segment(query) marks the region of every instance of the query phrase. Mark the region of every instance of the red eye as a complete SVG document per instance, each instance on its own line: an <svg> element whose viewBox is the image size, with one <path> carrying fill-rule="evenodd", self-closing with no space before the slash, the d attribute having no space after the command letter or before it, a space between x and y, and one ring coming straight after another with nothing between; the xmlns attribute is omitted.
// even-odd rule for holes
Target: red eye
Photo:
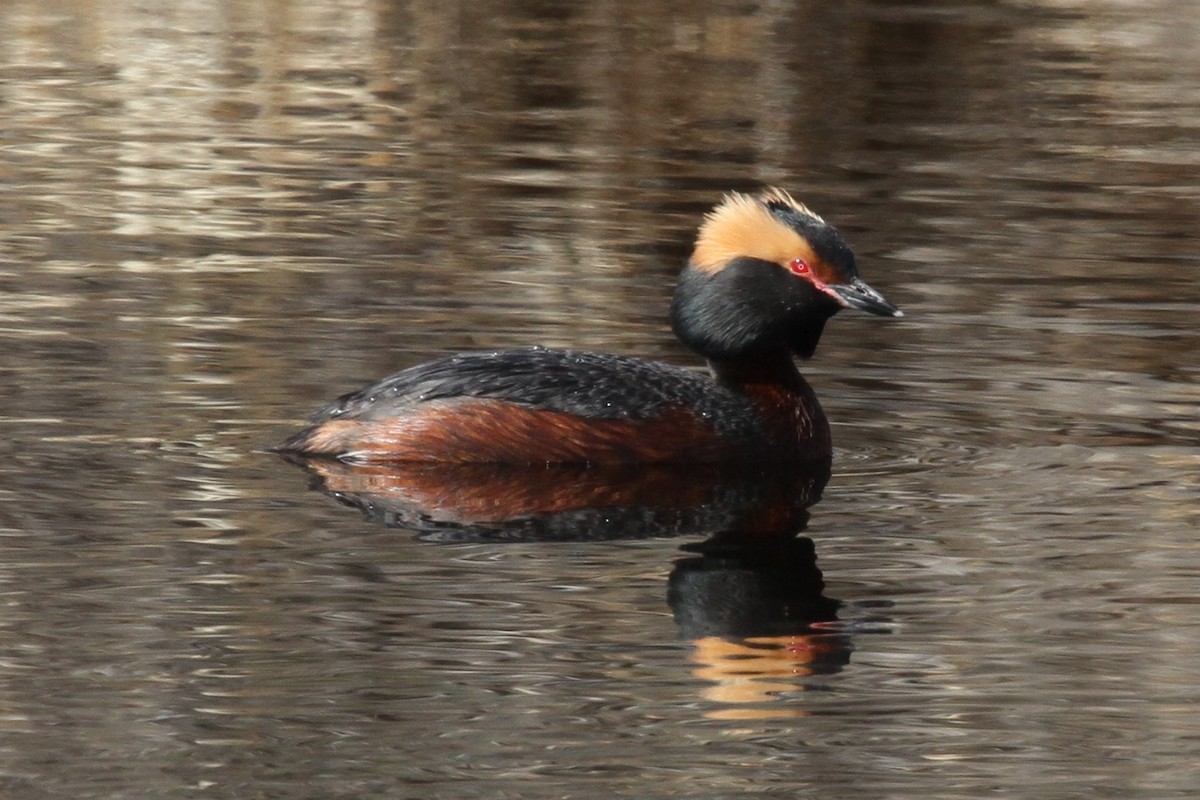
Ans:
<svg viewBox="0 0 1200 800"><path fill-rule="evenodd" d="M793 274L800 275L806 275L810 273L810 268L807 262L800 258L793 258L789 265L789 269Z"/></svg>

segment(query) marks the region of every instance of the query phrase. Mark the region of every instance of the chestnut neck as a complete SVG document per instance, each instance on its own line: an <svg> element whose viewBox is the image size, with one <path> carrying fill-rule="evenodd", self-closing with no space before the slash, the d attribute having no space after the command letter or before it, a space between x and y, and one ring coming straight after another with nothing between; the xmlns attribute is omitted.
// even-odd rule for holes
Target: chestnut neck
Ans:
<svg viewBox="0 0 1200 800"><path fill-rule="evenodd" d="M763 429L766 444L764 449L773 458L801 459L828 458L832 452L829 424L814 392L797 368L790 350L778 349L757 356L726 360L709 359L710 367L718 384L745 397L755 409Z"/></svg>

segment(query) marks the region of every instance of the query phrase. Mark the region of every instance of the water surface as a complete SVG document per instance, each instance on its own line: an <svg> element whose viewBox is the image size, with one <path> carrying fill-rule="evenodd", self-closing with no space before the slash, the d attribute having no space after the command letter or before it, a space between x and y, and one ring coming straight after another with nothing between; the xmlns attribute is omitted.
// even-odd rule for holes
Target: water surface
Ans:
<svg viewBox="0 0 1200 800"><path fill-rule="evenodd" d="M308 3L13 3L0 8L0 275L1 385L0 558L0 788L5 797L569 798L582 797L1191 797L1199 777L1198 451L1200 26L1190 2L734 3L448 4L323 0ZM539 344L616 351L695 365L665 325L671 287L699 218L725 191L779 183L841 228L869 281L906 310L902 321L841 314L806 370L834 424L836 451L830 481L791 474L611 477L634 496L662 502L529 524L429 519L385 480L328 484L262 451L323 401L401 367L463 349ZM509 501L545 494L546 477L487 483Z"/></svg>

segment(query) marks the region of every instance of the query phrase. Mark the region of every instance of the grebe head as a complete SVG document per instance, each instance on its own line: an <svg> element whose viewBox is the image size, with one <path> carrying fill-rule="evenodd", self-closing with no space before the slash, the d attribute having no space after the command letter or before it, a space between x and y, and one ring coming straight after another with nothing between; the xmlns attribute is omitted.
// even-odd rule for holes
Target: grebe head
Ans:
<svg viewBox="0 0 1200 800"><path fill-rule="evenodd" d="M784 191L772 188L758 195L731 193L704 218L694 250L680 279L671 308L672 325L677 336L692 349L712 360L734 360L788 351L806 359L813 354L826 321L843 308L854 308L884 316L902 317L902 312L859 277L854 256L836 229Z"/></svg>

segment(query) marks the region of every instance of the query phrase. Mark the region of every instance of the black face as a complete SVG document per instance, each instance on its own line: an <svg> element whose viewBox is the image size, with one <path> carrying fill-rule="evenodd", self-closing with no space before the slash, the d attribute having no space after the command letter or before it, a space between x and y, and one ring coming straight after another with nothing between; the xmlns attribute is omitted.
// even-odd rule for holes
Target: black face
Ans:
<svg viewBox="0 0 1200 800"><path fill-rule="evenodd" d="M672 325L676 334L684 344L709 359L728 360L757 357L787 350L806 358L813 354L826 321L842 307L834 299L818 291L807 281L797 279L778 265L753 258L738 258L715 273L687 268L681 276L671 308Z"/></svg>

